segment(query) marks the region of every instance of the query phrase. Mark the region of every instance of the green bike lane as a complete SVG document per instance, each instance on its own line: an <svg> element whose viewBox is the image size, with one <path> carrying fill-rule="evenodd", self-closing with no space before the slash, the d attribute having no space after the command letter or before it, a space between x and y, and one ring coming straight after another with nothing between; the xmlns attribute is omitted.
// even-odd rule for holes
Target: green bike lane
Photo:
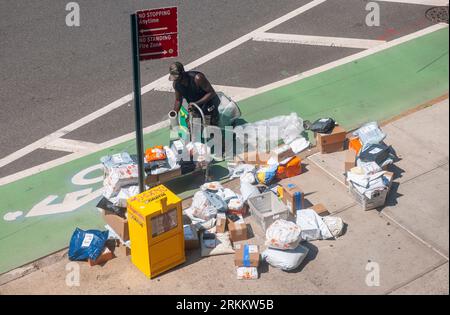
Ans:
<svg viewBox="0 0 450 315"><path fill-rule="evenodd" d="M246 121L251 122L294 112L304 119L314 120L320 117L333 117L347 129L352 129L367 121L387 119L448 92L448 28L443 29L307 78L246 99L239 102L243 117ZM85 229L101 229L104 225L96 206L101 194L102 174L99 164L100 157L125 150L135 154L135 141L128 141L0 187L0 274L59 250L67 246L73 230L77 227ZM170 188L183 197L189 196L203 179L186 176L167 184ZM164 128L144 136L145 146L169 143L169 129ZM227 174L225 162L213 166L213 172L219 180ZM16 218L10 214L20 210L23 214Z"/></svg>

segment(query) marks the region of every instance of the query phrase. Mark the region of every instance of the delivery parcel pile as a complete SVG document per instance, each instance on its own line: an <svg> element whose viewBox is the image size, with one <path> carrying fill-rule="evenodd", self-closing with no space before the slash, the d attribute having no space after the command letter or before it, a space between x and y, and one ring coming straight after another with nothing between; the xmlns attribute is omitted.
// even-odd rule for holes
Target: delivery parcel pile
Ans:
<svg viewBox="0 0 450 315"><path fill-rule="evenodd" d="M260 265L267 263L276 268L286 271L298 269L308 255L308 242L336 239L344 233L344 221L339 217L331 216L323 204L311 205L304 197L307 190L302 181L302 160L299 153L309 147L309 143L300 135L304 128L297 128L295 133L284 134L283 143L266 154L247 151L235 157L234 161L228 163L229 177L236 180L233 189L224 187L220 182L205 182L194 195L190 207L182 209L180 199L163 185L157 185L140 194L136 185L138 180L137 167L133 158L126 152L102 158L105 176L103 197L98 206L106 223L107 232L77 230L72 238L68 257L73 260L88 260L91 265L102 264L113 257L117 250L125 255L131 255L131 262L148 277L152 278L186 261L186 252L198 251L202 257L218 255L233 255L234 259L229 262L235 266L235 278L241 280L254 280L260 277ZM328 125L327 130L315 130L319 149L325 154L343 150L348 142L345 163L349 192L365 210L383 206L390 188L392 174L384 170L396 160L392 149L383 143L385 136L376 123L366 124L353 133L354 137L347 139L345 130L333 123L330 128L328 121L321 120ZM146 170L148 176L177 171L183 168L175 158L186 146L172 144L171 148L162 146L150 148L146 153ZM259 231L265 239L264 244L254 244L252 232ZM208 151L193 144L189 149ZM192 165L189 172L198 166Z"/></svg>

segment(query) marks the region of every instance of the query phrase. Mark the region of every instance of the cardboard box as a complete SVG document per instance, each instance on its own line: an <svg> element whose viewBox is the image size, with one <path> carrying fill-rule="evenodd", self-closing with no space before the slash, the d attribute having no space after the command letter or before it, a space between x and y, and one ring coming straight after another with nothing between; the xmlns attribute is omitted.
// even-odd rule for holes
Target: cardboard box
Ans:
<svg viewBox="0 0 450 315"><path fill-rule="evenodd" d="M327 145L324 145L320 146L320 151L322 154L326 154L343 151L344 149L344 142L340 143L335 143Z"/></svg>
<svg viewBox="0 0 450 315"><path fill-rule="evenodd" d="M379 208L384 206L391 187L392 182L394 175L392 172L386 172L385 175L389 180L389 184L385 189L378 191L372 199L369 199L364 195L360 193L350 184L348 186L349 192L355 200L361 207L365 211L374 209Z"/></svg>
<svg viewBox="0 0 450 315"><path fill-rule="evenodd" d="M270 158L275 160L276 162L280 162L290 157L296 156L295 155L295 153L294 153L289 145L283 145L276 148L272 149L270 154Z"/></svg>
<svg viewBox="0 0 450 315"><path fill-rule="evenodd" d="M95 261L91 259L88 259L88 262L90 266L101 265L114 258L114 256L112 252L109 248L105 247L105 248L103 251Z"/></svg>
<svg viewBox="0 0 450 315"><path fill-rule="evenodd" d="M346 132L343 128L338 125L339 126L335 126L332 132L328 134L323 134L317 133L316 135L317 145L320 146L324 146L339 143L343 143L346 139Z"/></svg>
<svg viewBox="0 0 450 315"><path fill-rule="evenodd" d="M235 246L235 256L234 263L235 261L235 266L240 267L258 267L260 262L260 254L259 249L257 245L246 245L248 244L242 245L239 244ZM244 256L248 257L246 260Z"/></svg>
<svg viewBox="0 0 450 315"><path fill-rule="evenodd" d="M326 216L330 214L326 208L323 204L317 204L311 207L319 216Z"/></svg>
<svg viewBox="0 0 450 315"><path fill-rule="evenodd" d="M248 239L248 235L247 226L242 216L240 215L239 214L239 219L238 221L234 222L228 218L227 217L228 230L230 234L230 240L234 242L246 240Z"/></svg>
<svg viewBox="0 0 450 315"><path fill-rule="evenodd" d="M248 164L262 165L265 165L270 158L270 153L266 152L265 152L249 151L251 152L246 152L236 155L235 161Z"/></svg>
<svg viewBox="0 0 450 315"><path fill-rule="evenodd" d="M283 188L283 195L282 200L287 206L291 214L295 216L296 212L296 210L302 209L304 209L305 204L304 201L304 193L300 188L297 183L293 182L289 182L291 183L282 183L281 185ZM296 193L300 193L300 208L298 209L297 204L298 200L296 198Z"/></svg>
<svg viewBox="0 0 450 315"><path fill-rule="evenodd" d="M168 172L163 173L158 175L158 180L160 183L164 183L170 180L178 177L182 175L181 170L181 168L177 168L179 169L172 170Z"/></svg>
<svg viewBox="0 0 450 315"><path fill-rule="evenodd" d="M218 213L216 219L216 233L225 233L227 228L227 219L225 214L223 213Z"/></svg>
<svg viewBox="0 0 450 315"><path fill-rule="evenodd" d="M196 230L192 225L184 225L184 234L185 250L191 250L200 248L200 243L197 231Z"/></svg>
<svg viewBox="0 0 450 315"><path fill-rule="evenodd" d="M145 183L149 186L153 186L153 185L166 182L176 178L182 175L182 171L181 168L177 168L179 169L172 170L161 174L155 175L148 175L145 180Z"/></svg>
<svg viewBox="0 0 450 315"><path fill-rule="evenodd" d="M345 152L345 158L344 167L345 173L346 173L356 166L356 158L357 154L356 153L353 149L350 149Z"/></svg>
<svg viewBox="0 0 450 315"><path fill-rule="evenodd" d="M128 219L123 218L110 211L106 210L102 210L104 221L115 231L124 242L128 241L130 239L129 236Z"/></svg>

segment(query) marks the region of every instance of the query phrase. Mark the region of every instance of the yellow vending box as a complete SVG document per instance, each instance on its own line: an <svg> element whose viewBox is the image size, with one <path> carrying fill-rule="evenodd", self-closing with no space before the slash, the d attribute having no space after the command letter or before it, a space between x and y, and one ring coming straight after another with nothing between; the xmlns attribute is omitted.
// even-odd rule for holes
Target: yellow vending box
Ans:
<svg viewBox="0 0 450 315"><path fill-rule="evenodd" d="M176 266L185 262L184 235L182 213L181 199L163 185L159 185L151 189L129 199L127 204L128 216L129 233L131 244L131 260L136 267L144 273L147 277L152 278Z"/></svg>

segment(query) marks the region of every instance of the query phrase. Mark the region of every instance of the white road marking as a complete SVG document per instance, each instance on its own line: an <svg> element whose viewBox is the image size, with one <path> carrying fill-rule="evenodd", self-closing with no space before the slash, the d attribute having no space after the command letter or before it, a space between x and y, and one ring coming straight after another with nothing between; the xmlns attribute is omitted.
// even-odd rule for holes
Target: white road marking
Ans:
<svg viewBox="0 0 450 315"><path fill-rule="evenodd" d="M240 95L245 95L249 93L252 93L254 89L250 88L238 87L234 86L212 85L215 90L215 91L219 91L222 92L233 99L234 100L240 97ZM174 90L172 86L172 82L167 82L169 83L164 83L159 86L155 87L154 91L170 92L174 92Z"/></svg>
<svg viewBox="0 0 450 315"><path fill-rule="evenodd" d="M280 81L272 83L257 89L251 89L247 95L241 95L235 100L237 101L266 92L272 89L286 85L306 78L345 64L368 56L381 51L401 44L408 41L448 27L446 23L440 23L416 32L367 50L341 59L302 73ZM86 155L100 151L106 148L133 139L136 133L132 132L129 134L98 144L96 148L89 149L85 151L76 152L65 156L42 164L5 177L0 178L0 186L5 185L18 180L38 173L57 166L64 164L82 157ZM157 124L155 124L144 129L145 134L171 125L168 119Z"/></svg>
<svg viewBox="0 0 450 315"><path fill-rule="evenodd" d="M448 27L448 24L444 23L439 23L416 32L385 43L380 45L349 56L343 58L304 72L271 84L255 89L248 97L263 93L272 89L292 83L312 76L339 66L343 65L379 52L417 38Z"/></svg>
<svg viewBox="0 0 450 315"><path fill-rule="evenodd" d="M368 49L379 45L385 43L385 41L363 39L347 38L333 37L317 36L301 35L289 34L267 33L261 33L252 38L253 40L266 42L287 43L293 44L312 45L319 46L340 47L353 48Z"/></svg>
<svg viewBox="0 0 450 315"><path fill-rule="evenodd" d="M8 155L0 160L0 168L14 161L35 150L44 146L48 143L67 134L72 131L98 118L123 105L132 101L133 97L133 92L96 111L60 129L53 133L34 142L15 152ZM313 0L307 4L294 10L275 20L231 42L192 62L184 67L188 70L197 67L251 39L254 35L268 30L312 8L325 2L327 0ZM142 87L141 92L142 95L154 89L155 87L168 80L168 75L164 75L164 76Z"/></svg>
<svg viewBox="0 0 450 315"><path fill-rule="evenodd" d="M87 149L96 147L98 144L90 142L86 142L77 140L66 139L62 138L58 138L53 141L49 143L42 147L42 148L46 149L53 150L68 152L75 152L87 150Z"/></svg>
<svg viewBox="0 0 450 315"><path fill-rule="evenodd" d="M377 2L388 2L397 3L414 4L432 6L447 6L449 2L448 0L374 0Z"/></svg>

